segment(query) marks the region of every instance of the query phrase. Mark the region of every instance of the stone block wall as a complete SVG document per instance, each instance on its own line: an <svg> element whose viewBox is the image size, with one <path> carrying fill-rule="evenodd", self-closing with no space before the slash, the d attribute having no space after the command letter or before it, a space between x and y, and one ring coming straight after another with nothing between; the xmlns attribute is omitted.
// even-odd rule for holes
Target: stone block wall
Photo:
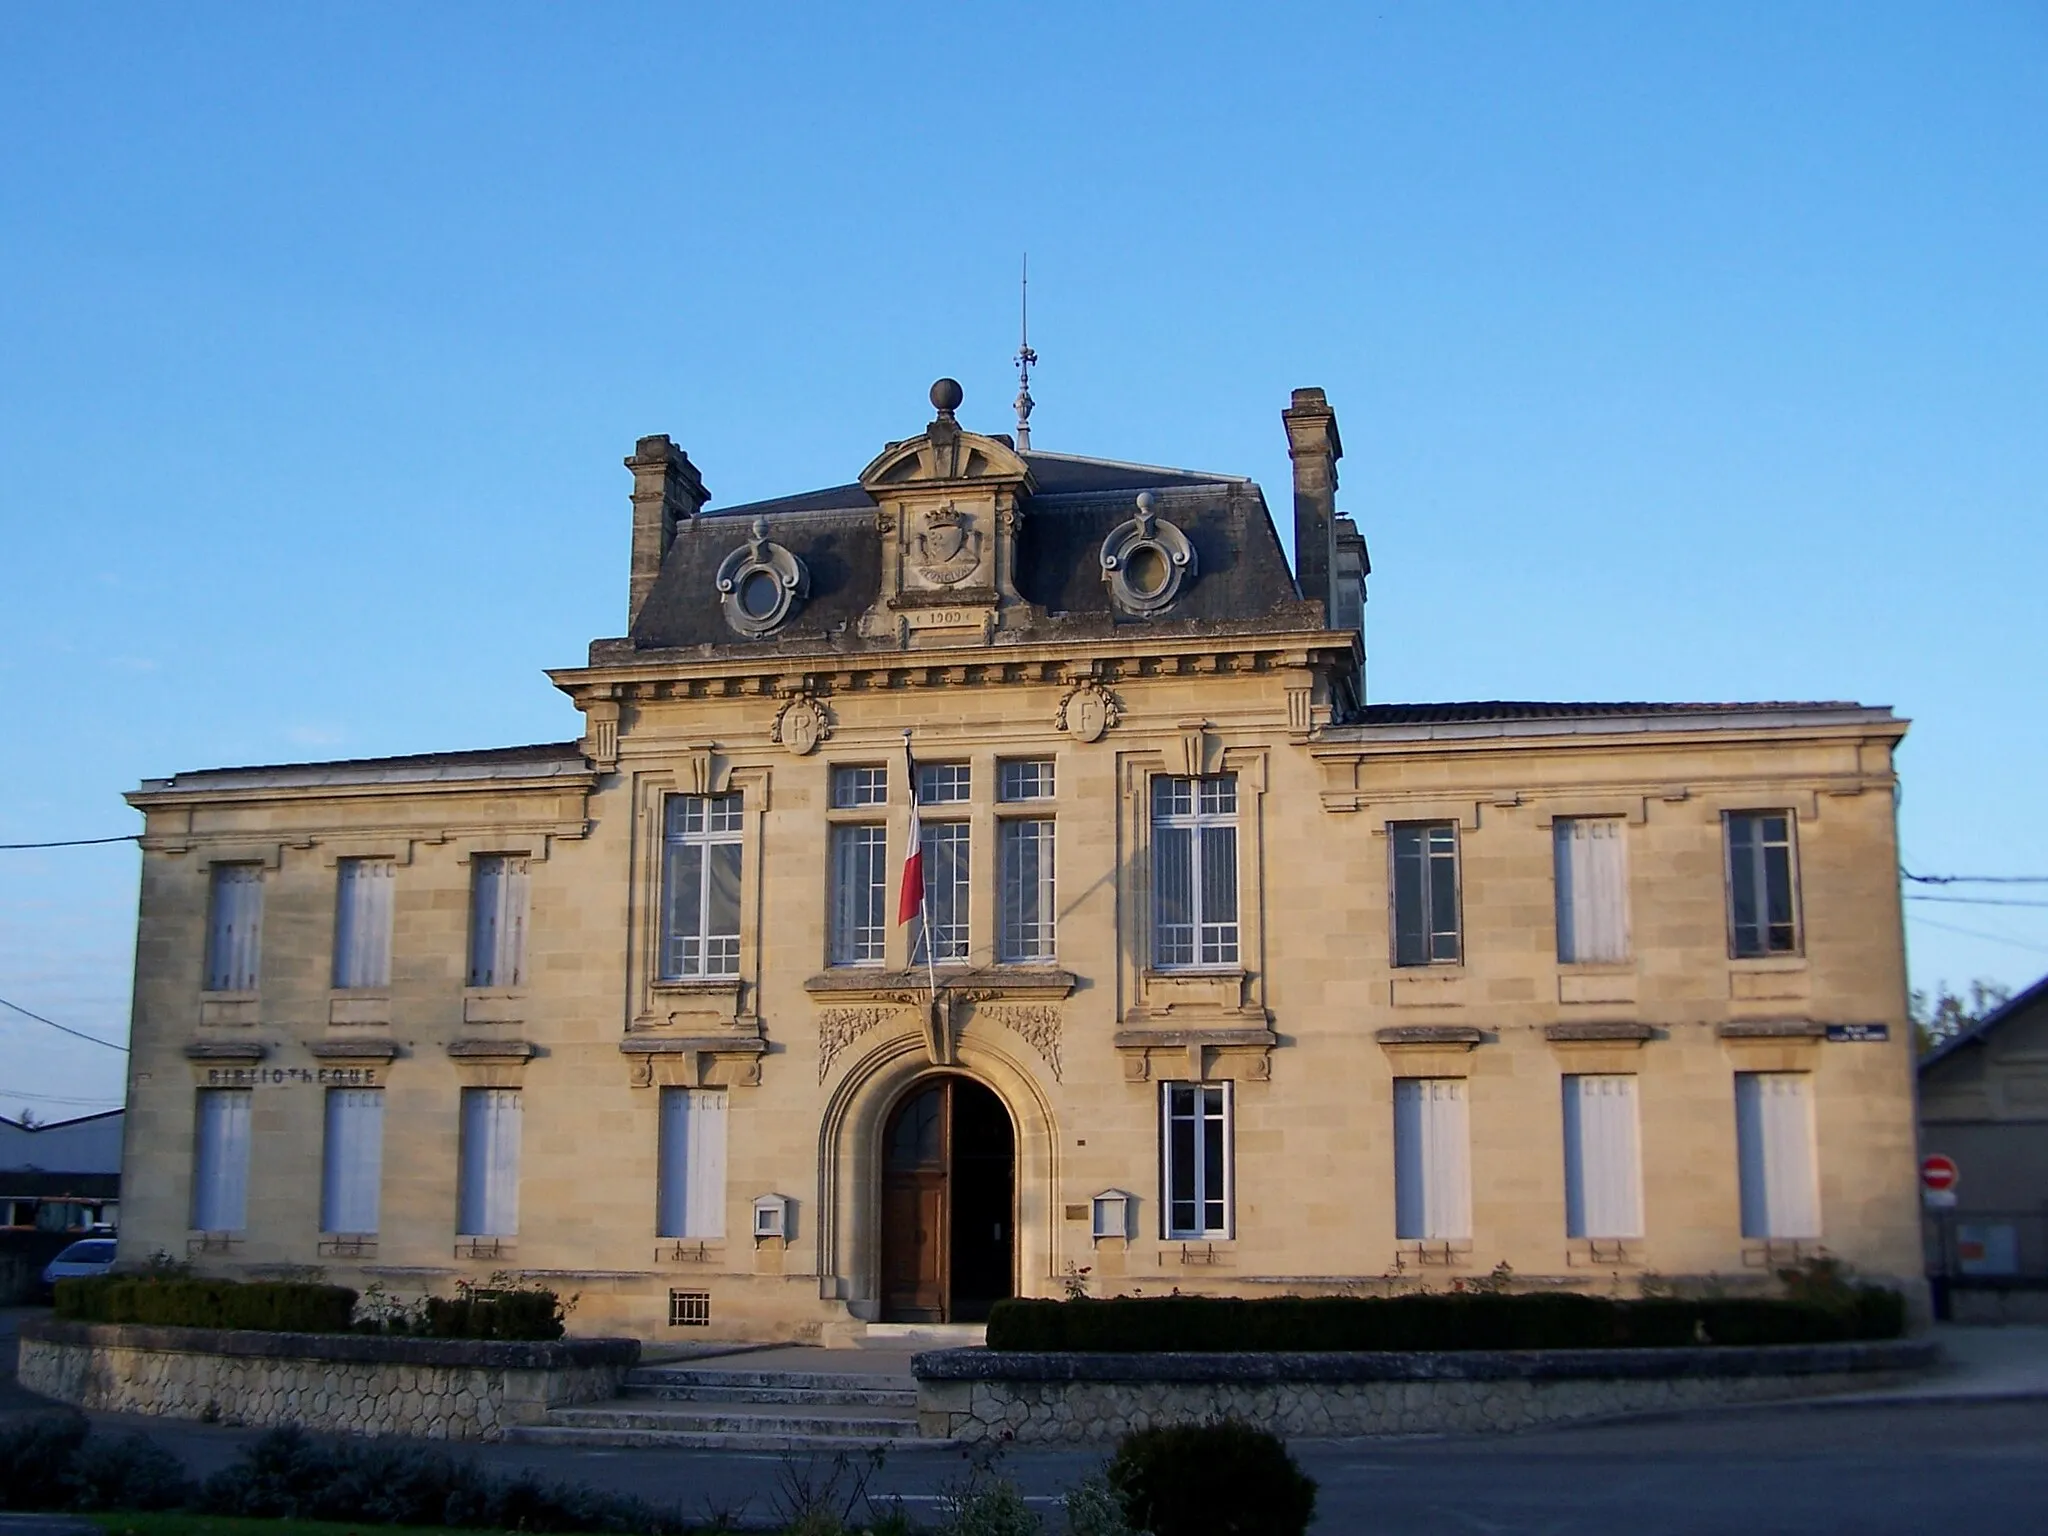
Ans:
<svg viewBox="0 0 2048 1536"><path fill-rule="evenodd" d="M582 1340L537 1344L293 1334L82 1324L34 1319L22 1326L18 1378L25 1388L79 1407L265 1427L293 1425L316 1430L454 1440L498 1441L512 1424L535 1422L552 1406L610 1398L639 1354L631 1340Z"/></svg>
<svg viewBox="0 0 2048 1536"><path fill-rule="evenodd" d="M1291 1436L1506 1432L1565 1422L1650 1412L1871 1390L1912 1377L1934 1363L1937 1349L1930 1340L1868 1344L1705 1349L1293 1355L1096 1355L945 1351L917 1356L919 1428L927 1438L1034 1443L1113 1441L1129 1431L1230 1416Z"/></svg>

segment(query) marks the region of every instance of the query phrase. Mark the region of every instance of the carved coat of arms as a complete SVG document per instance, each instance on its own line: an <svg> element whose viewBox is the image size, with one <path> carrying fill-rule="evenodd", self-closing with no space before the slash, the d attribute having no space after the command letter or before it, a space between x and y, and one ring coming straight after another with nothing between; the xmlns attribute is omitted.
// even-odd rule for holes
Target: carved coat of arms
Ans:
<svg viewBox="0 0 2048 1536"><path fill-rule="evenodd" d="M953 585L973 574L981 564L983 533L973 526L967 515L949 503L925 514L922 526L912 540L912 558L917 569L925 578L942 585Z"/></svg>

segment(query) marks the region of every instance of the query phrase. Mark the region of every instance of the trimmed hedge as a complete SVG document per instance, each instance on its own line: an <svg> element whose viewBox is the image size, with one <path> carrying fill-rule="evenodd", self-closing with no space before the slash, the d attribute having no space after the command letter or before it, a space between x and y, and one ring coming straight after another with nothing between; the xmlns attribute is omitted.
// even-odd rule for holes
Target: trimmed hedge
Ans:
<svg viewBox="0 0 2048 1536"><path fill-rule="evenodd" d="M1620 1300L1572 1294L1419 1294L1380 1298L1241 1298L1192 1297L1000 1301L992 1310L986 1334L989 1349L1068 1352L1135 1352L1439 1351L1801 1344L1896 1338L1905 1332L1904 1297L1877 1286L1858 1286L1829 1301L1752 1298Z"/></svg>
<svg viewBox="0 0 2048 1536"><path fill-rule="evenodd" d="M314 1333L349 1333L358 1292L344 1286L282 1281L242 1282L181 1277L110 1275L59 1280L55 1287L55 1316L80 1322Z"/></svg>
<svg viewBox="0 0 2048 1536"><path fill-rule="evenodd" d="M466 1288L455 1298L426 1297L423 1323L415 1331L430 1337L445 1338L544 1341L560 1339L565 1331L564 1310L555 1292L548 1290L491 1290Z"/></svg>

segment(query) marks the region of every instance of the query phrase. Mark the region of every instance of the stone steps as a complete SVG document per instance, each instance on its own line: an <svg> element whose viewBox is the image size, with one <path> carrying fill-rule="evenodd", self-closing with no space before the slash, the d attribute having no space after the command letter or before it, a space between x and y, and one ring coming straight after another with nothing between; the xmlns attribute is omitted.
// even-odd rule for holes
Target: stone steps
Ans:
<svg viewBox="0 0 2048 1536"><path fill-rule="evenodd" d="M542 1423L510 1428L507 1438L523 1443L775 1451L841 1450L895 1444L918 1438L915 1383L909 1378L885 1373L708 1369L680 1366L638 1368L627 1375L621 1396L607 1402L550 1409Z"/></svg>

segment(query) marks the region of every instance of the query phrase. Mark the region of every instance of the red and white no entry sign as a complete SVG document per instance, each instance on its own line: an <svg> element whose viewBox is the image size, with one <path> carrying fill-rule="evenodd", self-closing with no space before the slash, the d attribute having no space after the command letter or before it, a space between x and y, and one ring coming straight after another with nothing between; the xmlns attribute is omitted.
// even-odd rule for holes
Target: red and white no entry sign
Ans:
<svg viewBox="0 0 2048 1536"><path fill-rule="evenodd" d="M1923 1158L1920 1168L1922 1185L1930 1191L1941 1192L1952 1190L1959 1181L1959 1171L1954 1159L1942 1154L1933 1154Z"/></svg>

